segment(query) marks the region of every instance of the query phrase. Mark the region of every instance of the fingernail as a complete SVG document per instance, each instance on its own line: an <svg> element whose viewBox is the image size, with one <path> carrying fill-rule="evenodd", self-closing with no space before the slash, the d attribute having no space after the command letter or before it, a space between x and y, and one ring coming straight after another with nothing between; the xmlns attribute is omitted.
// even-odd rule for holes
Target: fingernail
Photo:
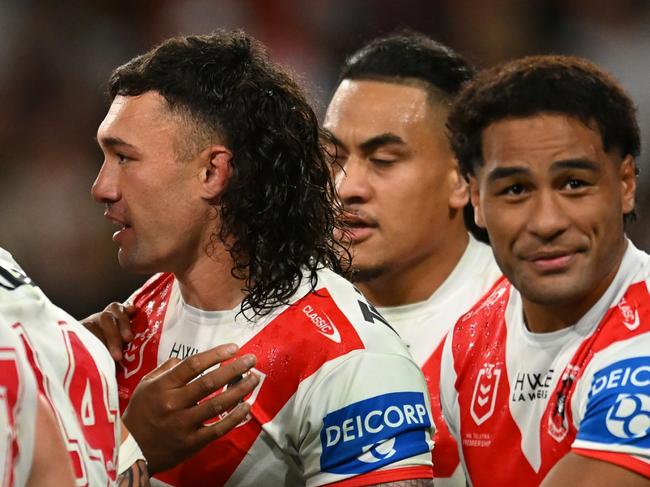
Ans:
<svg viewBox="0 0 650 487"><path fill-rule="evenodd" d="M238 350L238 346L235 344L230 344L226 345L226 353L231 354L235 354Z"/></svg>
<svg viewBox="0 0 650 487"><path fill-rule="evenodd" d="M251 354L247 354L242 357L243 364L247 367L251 367L255 364L256 360L255 356Z"/></svg>

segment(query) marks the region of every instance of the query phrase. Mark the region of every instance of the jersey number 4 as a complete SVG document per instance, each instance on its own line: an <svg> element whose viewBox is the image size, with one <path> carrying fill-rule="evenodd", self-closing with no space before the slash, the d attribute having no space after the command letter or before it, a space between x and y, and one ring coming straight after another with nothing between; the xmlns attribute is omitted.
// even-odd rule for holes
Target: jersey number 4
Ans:
<svg viewBox="0 0 650 487"><path fill-rule="evenodd" d="M46 375L36 372L40 390L52 404L66 438L78 485L89 485L97 475L89 475L87 470L90 466L101 477L107 476L111 481L116 479L115 453L116 449L115 422L117 418L117 410L110 407L108 397L108 387L105 378L99 370L93 357L72 327L66 321L59 321L58 326L62 337L67 358L67 368L63 378L63 385L77 417L83 437L79 436L79 432L60 416L66 413L57 409L57 399L52 391ZM34 349L30 344L27 334L21 329L20 324L13 325L20 333L35 371L43 371L42 366Z"/></svg>

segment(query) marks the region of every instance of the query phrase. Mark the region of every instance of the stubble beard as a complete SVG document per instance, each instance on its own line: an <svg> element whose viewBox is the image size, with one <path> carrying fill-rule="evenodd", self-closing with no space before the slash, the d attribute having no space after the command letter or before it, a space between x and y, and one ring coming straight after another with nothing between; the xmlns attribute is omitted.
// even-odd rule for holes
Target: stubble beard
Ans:
<svg viewBox="0 0 650 487"><path fill-rule="evenodd" d="M356 283L365 283L373 281L387 274L389 270L387 266L365 267L359 267L355 266L353 261L352 266L351 282Z"/></svg>

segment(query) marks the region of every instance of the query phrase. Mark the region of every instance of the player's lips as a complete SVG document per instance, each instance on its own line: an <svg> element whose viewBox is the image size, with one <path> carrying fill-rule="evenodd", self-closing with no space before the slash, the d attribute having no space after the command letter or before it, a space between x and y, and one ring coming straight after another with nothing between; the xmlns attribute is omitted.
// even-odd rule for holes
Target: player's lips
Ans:
<svg viewBox="0 0 650 487"><path fill-rule="evenodd" d="M124 239L132 232L132 228L126 219L112 211L106 209L104 216L116 226L121 227L112 235L112 240L119 245L119 244L123 243Z"/></svg>
<svg viewBox="0 0 650 487"><path fill-rule="evenodd" d="M378 223L373 219L366 215L362 215L353 213L347 213L344 218L345 226L344 232L351 243L358 243L370 237L370 236L378 226Z"/></svg>
<svg viewBox="0 0 650 487"><path fill-rule="evenodd" d="M546 250L542 251L537 251L526 255L525 260L532 264L534 268L542 272L560 272L566 270L572 262L578 251L572 250Z"/></svg>

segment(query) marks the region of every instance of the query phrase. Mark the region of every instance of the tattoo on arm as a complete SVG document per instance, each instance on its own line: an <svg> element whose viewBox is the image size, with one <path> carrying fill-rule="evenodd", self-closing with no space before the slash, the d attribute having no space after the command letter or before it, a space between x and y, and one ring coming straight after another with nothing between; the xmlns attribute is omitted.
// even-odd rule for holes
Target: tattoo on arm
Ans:
<svg viewBox="0 0 650 487"><path fill-rule="evenodd" d="M128 469L118 476L117 483L118 487L150 487L148 471L144 460L138 460Z"/></svg>

